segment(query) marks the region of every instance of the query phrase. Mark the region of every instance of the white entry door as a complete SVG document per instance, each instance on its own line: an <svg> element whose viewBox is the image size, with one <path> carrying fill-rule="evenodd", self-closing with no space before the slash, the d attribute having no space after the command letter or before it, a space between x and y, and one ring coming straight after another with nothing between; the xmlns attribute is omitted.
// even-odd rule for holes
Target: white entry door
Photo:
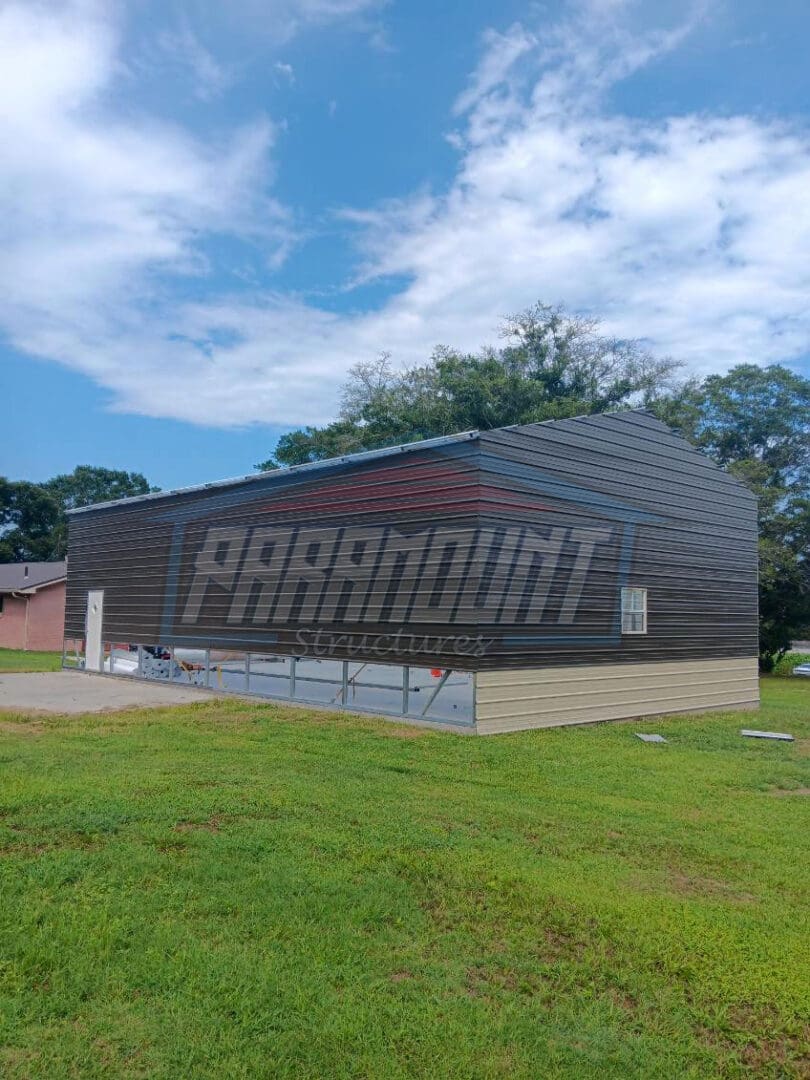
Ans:
<svg viewBox="0 0 810 1080"><path fill-rule="evenodd" d="M103 602L104 594L103 590L92 590L88 592L86 622L86 658L85 665L88 670L99 671L103 670L103 639L102 635L103 619Z"/></svg>

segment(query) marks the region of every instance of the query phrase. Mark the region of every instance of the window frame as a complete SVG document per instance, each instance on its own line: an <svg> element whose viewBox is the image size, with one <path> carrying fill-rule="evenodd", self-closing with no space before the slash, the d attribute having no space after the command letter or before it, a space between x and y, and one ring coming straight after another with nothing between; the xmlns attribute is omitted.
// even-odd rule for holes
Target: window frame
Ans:
<svg viewBox="0 0 810 1080"><path fill-rule="evenodd" d="M636 586L621 587L620 605L621 619L621 636L642 636L648 634L648 591L646 587ZM641 617L641 628L633 628L631 624L637 616ZM640 596L640 606L636 606L633 602L634 598Z"/></svg>

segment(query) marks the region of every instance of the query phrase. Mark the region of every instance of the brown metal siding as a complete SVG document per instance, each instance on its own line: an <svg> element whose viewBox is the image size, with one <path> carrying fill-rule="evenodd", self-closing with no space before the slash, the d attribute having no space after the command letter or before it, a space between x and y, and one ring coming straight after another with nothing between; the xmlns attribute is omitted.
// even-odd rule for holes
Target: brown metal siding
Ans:
<svg viewBox="0 0 810 1080"><path fill-rule="evenodd" d="M425 541L437 526L467 539L475 534L478 501L477 442L452 443L443 452L410 450L400 455L308 473L269 474L264 480L103 508L70 517L67 623L69 633L83 633L87 590L104 589L104 638L109 641L181 644L295 654L301 654L300 634L322 630L342 640L321 655L364 659L364 642L384 638L379 662L439 663L464 670L472 660L451 650L446 641L465 637L465 628L447 624L443 612L463 582L467 561L448 559L446 550ZM242 571L233 589L210 585L192 625L184 622L194 578L194 564L212 529L233 529L245 565L252 537L260 530L283 546L283 575L261 622L256 621L258 606L264 603L261 580L253 582L244 599L244 617L238 624L230 620L238 592L250 584ZM386 539L379 556L366 550L366 572L375 576L374 601L356 625L345 619L319 620L324 601L316 579L330 572L343 544L365 532ZM403 619L403 607L420 582L433 582L436 602L423 610L418 623ZM430 648L412 652L411 633L420 645L427 636ZM311 570L316 583L302 591L302 577ZM408 634L392 640L405 623Z"/></svg>
<svg viewBox="0 0 810 1080"><path fill-rule="evenodd" d="M307 633L322 634L323 656L442 666L470 670L756 655L756 519L754 499L744 488L643 412L633 412L504 429L433 448L411 448L399 454L269 475L248 481L99 508L71 516L66 625L68 636L83 634L87 590L104 588L104 638L109 641L181 644L300 654ZM648 588L649 634L623 638L618 632L618 598L623 583Z"/></svg>
<svg viewBox="0 0 810 1080"><path fill-rule="evenodd" d="M609 545L596 549L581 601L583 638L596 621L591 614L602 610L608 596L615 609L621 584L648 589L648 631L646 635L604 635L602 640L545 643L543 637L553 638L556 605L566 575L549 601L543 627L535 627L537 639L488 656L483 666L518 667L720 657L757 656L757 553L756 500L745 488L660 423L644 413L629 412L499 430L481 434L481 480L496 474L503 483L524 483L535 474L548 490L571 499L568 505L543 519L595 525L600 521L628 534L629 562L623 569ZM623 506L640 514L638 520L622 522ZM482 506L482 521L490 516Z"/></svg>

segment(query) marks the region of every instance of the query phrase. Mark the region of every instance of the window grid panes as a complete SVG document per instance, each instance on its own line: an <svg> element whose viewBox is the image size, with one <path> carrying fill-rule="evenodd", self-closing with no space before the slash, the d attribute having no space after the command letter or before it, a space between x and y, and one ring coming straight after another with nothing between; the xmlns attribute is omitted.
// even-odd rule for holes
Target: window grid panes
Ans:
<svg viewBox="0 0 810 1080"><path fill-rule="evenodd" d="M621 599L622 621L622 634L647 634L647 589L631 587L622 589Z"/></svg>

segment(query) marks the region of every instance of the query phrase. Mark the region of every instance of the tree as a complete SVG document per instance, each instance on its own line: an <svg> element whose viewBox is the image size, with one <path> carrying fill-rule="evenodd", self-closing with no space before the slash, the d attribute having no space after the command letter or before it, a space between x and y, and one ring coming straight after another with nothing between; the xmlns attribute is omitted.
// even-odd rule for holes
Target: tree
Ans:
<svg viewBox="0 0 810 1080"><path fill-rule="evenodd" d="M72 473L59 475L40 485L23 481L15 482L0 478L0 562L28 560L45 561L64 558L67 550L67 524L65 511L100 502L157 491L141 474L90 466L79 466Z"/></svg>
<svg viewBox="0 0 810 1080"><path fill-rule="evenodd" d="M763 670L770 671L794 640L810 630L810 381L778 364L763 368L742 363L725 375L711 375L701 383L692 382L675 394L665 395L653 403L659 417L680 430L695 445L747 485L758 496L760 543L760 663Z"/></svg>
<svg viewBox="0 0 810 1080"><path fill-rule="evenodd" d="M52 533L53 558L64 558L67 552L68 533L66 511L98 503L145 494L159 490L150 486L143 474L84 465L76 467L72 473L58 475L41 485L59 504L61 511L60 518Z"/></svg>
<svg viewBox="0 0 810 1080"><path fill-rule="evenodd" d="M257 469L264 471L275 469L284 466L296 465L357 452L364 449L362 434L353 423L346 422L335 422L323 428L309 427L283 435L279 440L274 457L256 465Z"/></svg>
<svg viewBox="0 0 810 1080"><path fill-rule="evenodd" d="M54 553L54 535L60 524L61 510L57 500L40 486L26 482L12 482L0 476L0 562L33 561L46 561L56 557Z"/></svg>
<svg viewBox="0 0 810 1080"><path fill-rule="evenodd" d="M760 663L763 671L770 671L790 647L793 640L807 636L810 628L810 497L785 488L779 496L773 487L752 486L752 490L760 492L759 590L760 622Z"/></svg>
<svg viewBox="0 0 810 1080"><path fill-rule="evenodd" d="M724 466L743 461L758 461L767 468L769 483L784 489L806 489L810 483L810 381L780 365L764 367L742 363L725 375L711 375L701 383L693 383L681 394L669 399L672 406L668 421L682 428L694 443Z"/></svg>
<svg viewBox="0 0 810 1080"><path fill-rule="evenodd" d="M43 488L55 497L65 511L101 502L150 493L159 490L150 486L143 474L84 465L76 467L72 473L58 475L42 484Z"/></svg>
<svg viewBox="0 0 810 1080"><path fill-rule="evenodd" d="M339 419L321 428L310 427L281 436L274 457L258 466L289 465L477 428L482 429L596 412L640 402L671 387L678 363L655 357L636 342L602 335L598 321L568 314L561 308L538 304L505 321L501 334L504 344L499 348L487 347L474 354L438 347L427 362L402 371L395 370L385 352L375 361L358 363L351 371L343 392Z"/></svg>

